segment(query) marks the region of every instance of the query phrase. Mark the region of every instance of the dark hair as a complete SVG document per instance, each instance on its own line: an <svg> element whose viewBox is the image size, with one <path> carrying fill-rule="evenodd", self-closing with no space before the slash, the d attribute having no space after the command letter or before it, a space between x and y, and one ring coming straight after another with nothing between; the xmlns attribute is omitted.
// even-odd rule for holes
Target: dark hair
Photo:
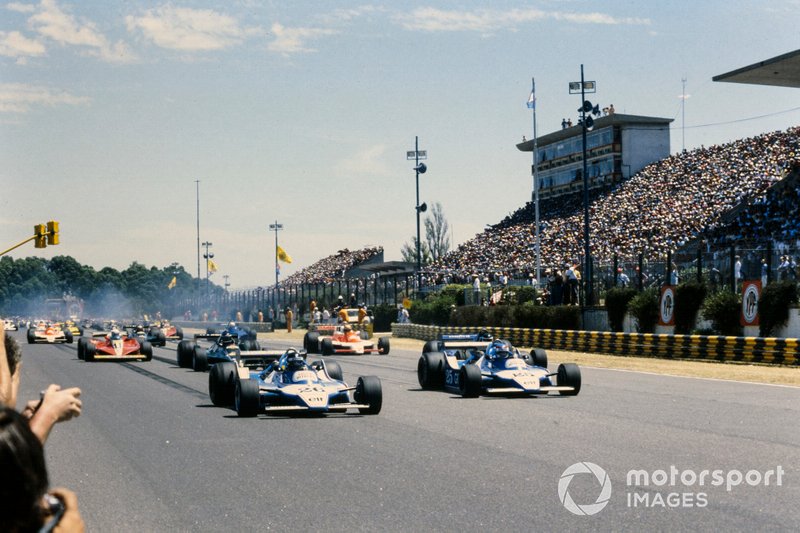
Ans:
<svg viewBox="0 0 800 533"><path fill-rule="evenodd" d="M7 334L4 339L4 344L8 361L9 370L11 375L14 374L21 359L21 350L17 340Z"/></svg>
<svg viewBox="0 0 800 533"><path fill-rule="evenodd" d="M1 408L0 413L0 470L3 474L0 483L0 500L3 504L3 511L0 515L0 531L38 531L42 524L44 516L41 509L41 501L49 485L42 444L30 429L28 421L20 414L9 408Z"/></svg>

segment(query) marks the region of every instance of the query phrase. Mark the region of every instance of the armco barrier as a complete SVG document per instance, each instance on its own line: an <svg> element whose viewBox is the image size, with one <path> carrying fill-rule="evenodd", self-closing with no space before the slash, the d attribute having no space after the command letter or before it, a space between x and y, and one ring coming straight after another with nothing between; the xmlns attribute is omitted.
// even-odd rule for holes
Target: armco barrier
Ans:
<svg viewBox="0 0 800 533"><path fill-rule="evenodd" d="M471 333L482 328L496 338L503 338L518 346L533 346L541 348L616 355L684 359L712 360L724 362L740 362L795 366L800 366L800 339L690 335L649 334L562 330L532 329L497 327L480 328L468 327L444 327L394 323L392 327L393 336L428 340L437 338L441 334Z"/></svg>

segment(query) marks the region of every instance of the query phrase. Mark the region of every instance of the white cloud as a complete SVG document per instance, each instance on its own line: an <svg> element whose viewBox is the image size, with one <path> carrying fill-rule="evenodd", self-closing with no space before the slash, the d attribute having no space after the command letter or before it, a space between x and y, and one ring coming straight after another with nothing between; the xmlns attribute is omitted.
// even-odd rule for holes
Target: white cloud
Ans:
<svg viewBox="0 0 800 533"><path fill-rule="evenodd" d="M645 25L651 24L649 19L633 18L617 18L601 13L580 13L550 12L537 9L513 9L506 11L483 9L472 11L451 11L428 7L420 7L407 14L395 15L394 20L406 30L435 32L444 31L474 31L484 33L505 29L513 30L522 25L549 19L584 24L612 24Z"/></svg>
<svg viewBox="0 0 800 533"><path fill-rule="evenodd" d="M10 57L23 59L26 57L38 57L44 55L46 51L44 44L37 40L28 38L17 31L6 32L0 31L0 55Z"/></svg>
<svg viewBox="0 0 800 533"><path fill-rule="evenodd" d="M169 5L149 10L143 15L138 17L130 16L126 17L127 28L131 32L138 30L148 39L163 48L186 51L197 51L220 50L239 44L248 36L261 33L258 28L243 28L235 18L212 10L204 9L176 8Z"/></svg>
<svg viewBox="0 0 800 533"><path fill-rule="evenodd" d="M347 158L342 160L335 164L334 168L338 176L386 177L392 174L386 163L386 145L376 145L367 147Z"/></svg>
<svg viewBox="0 0 800 533"><path fill-rule="evenodd" d="M54 0L42 0L38 6L17 3L7 4L8 9L24 13L33 13L28 19L28 26L42 37L55 42L63 46L74 46L85 47L88 55L98 57L108 62L121 63L128 63L134 61L136 57L123 42L111 44L103 34L98 31L94 23L90 21L78 21L75 17L61 9ZM44 43L37 41L28 40L27 44L30 49L39 49L34 43L39 43L44 54Z"/></svg>
<svg viewBox="0 0 800 533"><path fill-rule="evenodd" d="M15 83L0 84L0 113L25 113L38 106L54 107L60 105L83 105L91 102L88 97L75 96L63 91L56 91L46 87Z"/></svg>
<svg viewBox="0 0 800 533"><path fill-rule="evenodd" d="M32 4L25 4L17 2L11 2L6 5L6 9L17 12L22 13L30 13L35 12L36 6Z"/></svg>
<svg viewBox="0 0 800 533"><path fill-rule="evenodd" d="M294 53L307 52L313 52L317 50L307 47L306 41L338 33L336 30L329 29L301 27L289 28L278 23L274 23L271 28L270 32L275 38L268 46L268 50L286 55Z"/></svg>

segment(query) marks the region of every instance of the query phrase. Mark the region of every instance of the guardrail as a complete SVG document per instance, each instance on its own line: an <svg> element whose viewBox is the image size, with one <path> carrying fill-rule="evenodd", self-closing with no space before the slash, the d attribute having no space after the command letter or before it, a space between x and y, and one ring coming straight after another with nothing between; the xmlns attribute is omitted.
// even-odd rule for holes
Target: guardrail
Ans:
<svg viewBox="0 0 800 533"><path fill-rule="evenodd" d="M728 362L757 363L775 365L800 366L800 339L788 338L739 337L628 333L494 327L483 328L467 327L447 327L392 323L392 336L431 340L442 334L470 333L482 329L488 332L496 338L503 338L518 346L532 346L549 349L628 356L652 357L670 359L689 359Z"/></svg>

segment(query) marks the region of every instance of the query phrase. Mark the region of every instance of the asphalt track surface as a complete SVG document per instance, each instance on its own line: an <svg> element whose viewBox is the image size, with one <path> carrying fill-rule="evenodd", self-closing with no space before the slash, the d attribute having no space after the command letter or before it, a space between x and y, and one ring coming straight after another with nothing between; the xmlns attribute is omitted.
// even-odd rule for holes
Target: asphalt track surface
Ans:
<svg viewBox="0 0 800 533"><path fill-rule="evenodd" d="M52 485L75 489L89 531L578 531L751 531L796 530L800 517L800 389L589 368L582 369L584 387L578 397L500 398L464 399L445 392L419 390L416 375L417 351L393 349L389 356L338 356L346 381L354 383L358 375L378 375L383 382L383 410L378 416L338 415L323 417L262 416L240 420L234 411L212 406L207 395L208 374L176 367L174 344L156 349L153 362L85 363L76 358L76 345L25 345L20 405L51 383L82 387L83 415L55 428L45 448ZM592 462L606 471L612 486L607 505L595 515L579 516L567 511L558 494L559 479L570 464ZM683 485L704 470L719 470L734 483L737 473L776 471L769 486L713 486L710 472L704 485ZM564 487L575 505L595 504L602 485L592 474L578 473ZM678 473L675 485L630 486L626 481L630 470L669 471L673 465ZM780 486L776 480L778 466L783 470ZM24 343L24 333L10 333Z"/></svg>

